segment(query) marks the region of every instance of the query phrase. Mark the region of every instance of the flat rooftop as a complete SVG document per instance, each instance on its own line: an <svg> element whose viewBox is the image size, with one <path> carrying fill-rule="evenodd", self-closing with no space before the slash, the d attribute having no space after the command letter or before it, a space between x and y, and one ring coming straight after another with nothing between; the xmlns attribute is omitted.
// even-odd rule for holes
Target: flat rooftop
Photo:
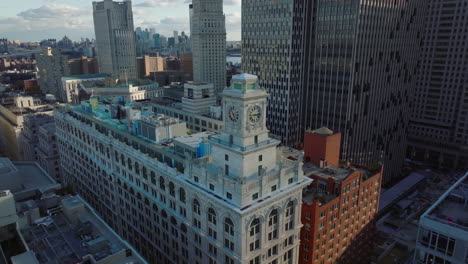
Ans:
<svg viewBox="0 0 468 264"><path fill-rule="evenodd" d="M61 77L68 80L81 79L86 79L99 78L103 78L110 77L110 75L106 74L85 74L81 75L72 75Z"/></svg>
<svg viewBox="0 0 468 264"><path fill-rule="evenodd" d="M87 203L78 196L70 196L61 200L60 205L54 212L44 217L35 220L32 225L22 229L21 232L28 247L34 252L39 263L49 264L56 263L76 263L91 258L97 261L102 260L108 257L112 258L109 263L114 263L118 264L131 263L137 264L142 263L147 263L131 246L117 235L94 211ZM126 251L131 249L132 253L127 256Z"/></svg>
<svg viewBox="0 0 468 264"><path fill-rule="evenodd" d="M464 176L459 179L449 190L442 195L439 199L423 216L431 219L463 230L468 232L468 171Z"/></svg>
<svg viewBox="0 0 468 264"><path fill-rule="evenodd" d="M36 190L41 190L45 191L51 189L61 186L35 162L20 162L18 161L12 162L7 158L0 158L0 190L9 190L16 196L24 192Z"/></svg>
<svg viewBox="0 0 468 264"><path fill-rule="evenodd" d="M208 139L208 136L212 135L216 134L215 133L207 131L203 132L197 133L190 135L177 137L173 139L174 141L175 142L187 145L188 146L195 148L199 146L200 142L202 142L203 139Z"/></svg>

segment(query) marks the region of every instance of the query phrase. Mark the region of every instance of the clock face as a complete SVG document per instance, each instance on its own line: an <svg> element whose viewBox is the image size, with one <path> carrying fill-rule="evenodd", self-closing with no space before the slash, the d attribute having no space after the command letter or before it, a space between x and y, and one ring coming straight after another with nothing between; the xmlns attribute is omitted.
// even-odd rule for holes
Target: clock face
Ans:
<svg viewBox="0 0 468 264"><path fill-rule="evenodd" d="M261 118L261 108L259 105L255 105L251 107L250 107L248 111L248 117L251 124L255 124L259 122Z"/></svg>
<svg viewBox="0 0 468 264"><path fill-rule="evenodd" d="M239 111L236 107L232 106L229 108L228 115L230 120L234 122L237 122L239 119Z"/></svg>

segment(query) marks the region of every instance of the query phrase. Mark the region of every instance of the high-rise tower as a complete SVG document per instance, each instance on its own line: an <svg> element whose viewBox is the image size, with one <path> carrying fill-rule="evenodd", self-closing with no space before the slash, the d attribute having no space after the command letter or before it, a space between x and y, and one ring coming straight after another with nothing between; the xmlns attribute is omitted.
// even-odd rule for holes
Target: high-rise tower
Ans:
<svg viewBox="0 0 468 264"><path fill-rule="evenodd" d="M388 0L354 0L334 1L322 0L308 1L304 0L259 2L251 0L243 0L242 28L243 42L243 71L259 75L260 83L270 92L268 115L268 123L273 132L281 135L284 143L290 145L302 143L302 133L305 129L324 126L343 133L341 159L368 166L381 162L385 164L384 181L399 175L405 155L406 133L408 126L409 100L413 93L422 29L422 19L426 9L425 1L419 0L398 1Z"/></svg>
<svg viewBox="0 0 468 264"><path fill-rule="evenodd" d="M190 8L191 20L191 28L194 77L194 82L202 82L213 83L216 95L221 93L226 86L226 41L225 18L223 11L223 0L193 0Z"/></svg>
<svg viewBox="0 0 468 264"><path fill-rule="evenodd" d="M115 2L111 0L106 0L99 2L93 2L93 13L97 50L99 58L99 66L100 72L110 74L122 80L129 79L133 79L137 78L136 56L136 49L132 10L131 1L127 0L120 2Z"/></svg>
<svg viewBox="0 0 468 264"><path fill-rule="evenodd" d="M270 95L267 108L267 124L272 133L282 137L282 141L290 146L301 140L305 129L300 127L299 113L302 100L300 92L299 71L301 56L301 36L293 36L293 16L303 16L299 8L298 12L294 12L295 1L281 1L277 0L271 1L242 0L242 69L243 73L256 74L259 78L259 84L267 90ZM295 19L294 29L301 33L302 19Z"/></svg>
<svg viewBox="0 0 468 264"><path fill-rule="evenodd" d="M424 0L395 1L391 0L374 0L328 1L320 0L313 3L305 0L306 12L305 18L313 22L304 27L304 35L308 35L304 46L305 56L302 79L304 84L303 93L305 100L302 111L305 128L324 126L343 133L341 158L353 163L373 167L380 163L384 164L384 182L388 182L394 177L400 176L406 149L409 114L409 103L413 95L419 58L420 43L422 38L422 28L426 5Z"/></svg>
<svg viewBox="0 0 468 264"><path fill-rule="evenodd" d="M416 85L416 95L413 101L409 130L409 146L407 156L413 159L430 163L434 165L447 168L462 169L468 169L468 76L467 72L468 60L468 46L466 45L468 17L468 3L464 0L440 1L431 0L427 1L428 11L425 20L424 38L422 45L421 66L417 76Z"/></svg>

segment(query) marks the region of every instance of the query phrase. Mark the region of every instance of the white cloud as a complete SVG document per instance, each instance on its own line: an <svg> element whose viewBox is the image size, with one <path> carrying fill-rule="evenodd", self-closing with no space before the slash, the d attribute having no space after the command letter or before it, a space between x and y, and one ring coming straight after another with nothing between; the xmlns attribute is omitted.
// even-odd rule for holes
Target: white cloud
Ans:
<svg viewBox="0 0 468 264"><path fill-rule="evenodd" d="M45 3L41 6L32 8L18 9L17 14L8 17L0 15L0 32L8 38L29 41L50 38L55 38L60 39L65 35L69 36L72 40L77 40L81 37L85 37L94 38L94 30L91 5L81 5L81 7L76 7L74 3L69 0L70 4L57 4L58 0L44 0ZM133 5L134 21L134 27L155 28L157 32L171 37L173 30L189 32L189 23L188 6L184 2L188 0L135 0ZM241 23L240 8L239 9L241 0L224 0L225 7L226 15L226 26L228 39L240 39L240 27ZM24 5L30 7L35 5Z"/></svg>
<svg viewBox="0 0 468 264"><path fill-rule="evenodd" d="M138 4L133 5L136 7L160 7L165 6L176 5L178 4L174 1L170 0L149 0Z"/></svg>

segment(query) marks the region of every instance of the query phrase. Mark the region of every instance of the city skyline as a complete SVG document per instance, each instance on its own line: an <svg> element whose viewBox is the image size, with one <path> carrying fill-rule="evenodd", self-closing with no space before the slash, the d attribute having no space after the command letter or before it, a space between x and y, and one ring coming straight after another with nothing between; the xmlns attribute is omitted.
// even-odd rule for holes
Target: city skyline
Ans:
<svg viewBox="0 0 468 264"><path fill-rule="evenodd" d="M13 2L6 4L0 4L2 11L0 15L0 29L2 36L12 40L29 41L37 41L50 38L60 39L65 35L75 41L84 38L95 39L92 15L92 1L50 0L43 0L37 1L27 0L20 3ZM187 0L168 1L164 0L133 0L132 4L135 28L139 27L146 28L155 28L157 33L171 37L174 30L190 34L189 19L189 4L193 1ZM227 41L240 40L241 21L240 8L240 0L224 0L224 8L226 20Z"/></svg>

